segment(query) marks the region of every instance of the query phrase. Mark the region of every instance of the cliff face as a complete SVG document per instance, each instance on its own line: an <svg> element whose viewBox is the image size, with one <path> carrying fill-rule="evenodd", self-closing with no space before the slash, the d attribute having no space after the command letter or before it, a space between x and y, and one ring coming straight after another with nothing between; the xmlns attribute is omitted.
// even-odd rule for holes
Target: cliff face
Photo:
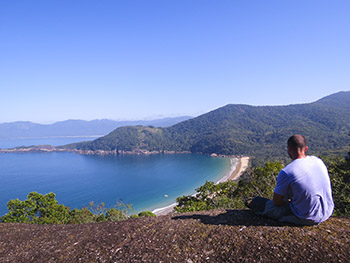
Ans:
<svg viewBox="0 0 350 263"><path fill-rule="evenodd" d="M307 227L299 227L281 224L275 221L256 216L250 210L214 210L200 212L134 219L119 222L76 225L48 225L0 224L0 262L7 262L348 262L350 255L350 218L332 218L319 226Z"/></svg>

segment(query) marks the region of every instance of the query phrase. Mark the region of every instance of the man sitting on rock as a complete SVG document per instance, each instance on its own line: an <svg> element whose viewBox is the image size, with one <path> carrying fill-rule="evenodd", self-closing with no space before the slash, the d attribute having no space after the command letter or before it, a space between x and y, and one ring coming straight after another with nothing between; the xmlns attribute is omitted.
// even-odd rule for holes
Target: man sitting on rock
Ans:
<svg viewBox="0 0 350 263"><path fill-rule="evenodd" d="M320 159L314 156L307 156L306 152L308 149L305 138L301 135L294 135L288 139L288 153L293 161L279 172L277 179L277 183L274 191L273 200L259 197L247 201L246 205L253 210L256 214L268 217L283 222L292 223L302 225L316 225L326 220L332 215L334 207L330 180L326 166Z"/></svg>

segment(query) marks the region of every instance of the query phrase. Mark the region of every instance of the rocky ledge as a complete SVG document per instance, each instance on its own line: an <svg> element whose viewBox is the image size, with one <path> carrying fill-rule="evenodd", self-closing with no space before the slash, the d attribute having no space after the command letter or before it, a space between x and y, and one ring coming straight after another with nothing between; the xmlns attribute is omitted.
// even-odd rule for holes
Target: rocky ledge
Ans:
<svg viewBox="0 0 350 263"><path fill-rule="evenodd" d="M118 222L101 223L77 225L56 225L0 224L0 262L183 262L187 263L196 262L349 262L350 254L350 218L341 218L333 217L327 221L317 226L300 227L283 224L257 216L249 210L214 210L208 211L134 219Z"/></svg>

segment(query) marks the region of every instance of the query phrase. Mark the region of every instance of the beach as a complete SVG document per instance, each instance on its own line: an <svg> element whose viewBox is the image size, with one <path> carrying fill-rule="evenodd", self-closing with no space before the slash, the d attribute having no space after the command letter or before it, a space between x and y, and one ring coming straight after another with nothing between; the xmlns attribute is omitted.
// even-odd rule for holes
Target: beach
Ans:
<svg viewBox="0 0 350 263"><path fill-rule="evenodd" d="M249 163L249 157L241 157L240 159L239 157L238 163L235 169L232 173L228 179L228 181L230 180L234 181L238 180L243 173L248 167Z"/></svg>
<svg viewBox="0 0 350 263"><path fill-rule="evenodd" d="M249 164L249 157L241 157L237 158L231 158L232 169L230 170L228 174L221 178L217 183L220 183L232 180L233 181L234 181L238 180L243 173L247 168ZM173 212L174 207L178 204L175 203L168 206L156 209L152 211L152 212L158 216L162 215L166 215L172 212ZM235 159L237 159L237 164L235 164Z"/></svg>

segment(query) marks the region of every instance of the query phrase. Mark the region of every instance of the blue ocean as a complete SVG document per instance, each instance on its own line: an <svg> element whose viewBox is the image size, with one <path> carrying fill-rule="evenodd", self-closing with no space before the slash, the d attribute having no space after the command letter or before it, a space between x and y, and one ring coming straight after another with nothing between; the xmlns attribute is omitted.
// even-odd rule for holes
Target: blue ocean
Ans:
<svg viewBox="0 0 350 263"><path fill-rule="evenodd" d="M127 155L119 156L109 155L105 156L89 155L82 155L70 153L12 153L10 154L0 154L0 177L1 181L0 202L0 215L6 214L7 210L6 203L11 199L17 199L24 200L29 192L35 191L43 194L54 192L59 203L74 208L81 208L87 206L92 200L96 203L104 202L108 207L112 207L121 200L124 204L132 204L135 213L147 210L151 210L169 205L175 202L178 196L194 194L196 189L207 181L217 181L222 177L228 174L231 168L231 161L227 158L212 158L208 156L191 154L157 155ZM51 145L59 145L63 140L55 141L51 140ZM0 148L6 148L5 143L0 141ZM84 138L74 138L70 142L78 141ZM31 145L23 140L22 145Z"/></svg>

